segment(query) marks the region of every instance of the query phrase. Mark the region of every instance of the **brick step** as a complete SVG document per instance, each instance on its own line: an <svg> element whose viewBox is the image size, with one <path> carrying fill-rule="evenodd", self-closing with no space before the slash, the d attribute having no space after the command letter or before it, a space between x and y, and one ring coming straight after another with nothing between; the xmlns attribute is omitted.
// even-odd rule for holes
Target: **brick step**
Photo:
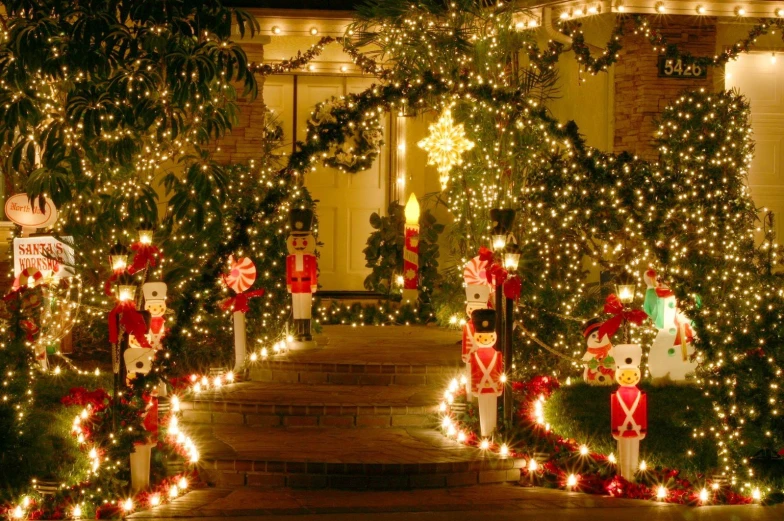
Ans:
<svg viewBox="0 0 784 521"><path fill-rule="evenodd" d="M385 386L393 385L422 386L440 385L445 387L450 379L460 374L460 365L431 365L373 364L310 363L290 361L274 361L255 365L250 368L249 380L260 382L276 382L310 384Z"/></svg>
<svg viewBox="0 0 784 521"><path fill-rule="evenodd" d="M181 402L182 420L191 423L240 424L271 427L284 426L373 427L414 426L435 426L437 407L441 390L436 387L404 386L305 385L288 383L242 382L192 396Z"/></svg>
<svg viewBox="0 0 784 521"><path fill-rule="evenodd" d="M524 460L513 458L504 458L461 445L430 428L346 429L323 427L300 427L256 428L245 425L183 425L192 437L198 440L201 453L200 472L203 479L213 485L227 487L255 486L262 487L377 489L398 489L461 486L475 484L519 481Z"/></svg>

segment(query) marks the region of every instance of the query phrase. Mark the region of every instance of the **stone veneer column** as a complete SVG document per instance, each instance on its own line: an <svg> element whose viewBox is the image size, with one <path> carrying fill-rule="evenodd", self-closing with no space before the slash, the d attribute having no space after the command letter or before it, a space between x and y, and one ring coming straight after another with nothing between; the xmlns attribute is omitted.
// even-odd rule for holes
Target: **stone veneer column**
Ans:
<svg viewBox="0 0 784 521"><path fill-rule="evenodd" d="M243 87L240 83L235 85L238 94L239 122L229 133L219 140L211 147L214 152L214 158L217 162L225 164L242 163L261 157L264 134L266 107L263 96L263 90L264 78L257 75L259 93L255 100L242 97ZM248 62L263 63L264 53L264 44L268 43L269 37L257 41L241 44L247 54Z"/></svg>
<svg viewBox="0 0 784 521"><path fill-rule="evenodd" d="M627 22L626 35L622 37L623 48L619 54L619 61L615 64L614 107L615 126L613 150L617 153L627 151L646 159L657 159L658 153L653 142L657 127L655 122L666 106L685 90L695 90L701 88L713 89L717 68L708 68L707 77L696 79L658 78L658 53L643 34L634 35L634 23ZM690 52L694 57L714 56L716 52L717 36L716 18L671 16L654 22L664 35L668 43L677 44L680 50Z"/></svg>

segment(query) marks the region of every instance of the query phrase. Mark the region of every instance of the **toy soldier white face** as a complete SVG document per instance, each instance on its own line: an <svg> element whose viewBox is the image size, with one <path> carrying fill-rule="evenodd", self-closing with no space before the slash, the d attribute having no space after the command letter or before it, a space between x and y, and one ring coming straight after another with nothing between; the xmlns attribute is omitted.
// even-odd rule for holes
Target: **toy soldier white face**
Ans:
<svg viewBox="0 0 784 521"><path fill-rule="evenodd" d="M299 234L291 233L287 239L287 245L288 253L293 255L298 254L312 254L315 250L315 239L312 233L304 234Z"/></svg>
<svg viewBox="0 0 784 521"><path fill-rule="evenodd" d="M165 314L166 309L167 285L162 282L148 282L143 285L144 303L144 309L150 312L153 317L162 316Z"/></svg>
<svg viewBox="0 0 784 521"><path fill-rule="evenodd" d="M615 347L615 353L616 369L615 376L616 380L621 386L628 387L636 386L641 381L641 373L639 367L641 361L642 351L640 346L635 344L623 344Z"/></svg>
<svg viewBox="0 0 784 521"><path fill-rule="evenodd" d="M497 336L494 329L496 316L494 310L486 309L480 309L473 312L471 316L474 328L473 339L474 344L478 347L493 347L497 340Z"/></svg>

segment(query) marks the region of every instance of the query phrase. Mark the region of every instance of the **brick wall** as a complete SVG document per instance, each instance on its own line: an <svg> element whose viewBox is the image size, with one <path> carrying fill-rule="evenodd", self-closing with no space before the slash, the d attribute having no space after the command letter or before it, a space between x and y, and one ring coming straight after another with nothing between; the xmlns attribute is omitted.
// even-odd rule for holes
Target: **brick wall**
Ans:
<svg viewBox="0 0 784 521"><path fill-rule="evenodd" d="M252 159L258 159L262 153L262 147L266 108L263 99L263 78L257 75L259 86L259 93L256 99L252 101L242 97L238 98L239 122L232 131L217 142L213 147L215 160L223 164L247 162ZM263 62L264 50L262 44L252 43L244 43L243 47L247 54L249 62ZM243 87L239 85L235 85L238 95L242 95Z"/></svg>
<svg viewBox="0 0 784 521"><path fill-rule="evenodd" d="M653 143L656 128L655 121L667 105L685 89L714 88L715 68L708 68L707 77L696 79L658 78L658 53L654 52L651 44L642 34L634 35L633 23L629 21L623 41L624 46L619 55L619 60L615 66L614 113L615 117L614 152L628 151L646 159L656 159L658 154ZM677 44L680 49L698 57L715 55L717 41L716 18L672 17L657 23L663 24L659 28L669 43Z"/></svg>

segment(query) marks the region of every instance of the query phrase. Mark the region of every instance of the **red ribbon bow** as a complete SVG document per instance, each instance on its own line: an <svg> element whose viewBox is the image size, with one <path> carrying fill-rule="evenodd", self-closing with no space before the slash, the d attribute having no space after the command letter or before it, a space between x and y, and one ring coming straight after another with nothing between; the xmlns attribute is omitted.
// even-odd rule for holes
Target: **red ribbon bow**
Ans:
<svg viewBox="0 0 784 521"><path fill-rule="evenodd" d="M119 315L121 324L127 332L135 337L141 347L152 348L146 337L147 329L147 325L142 314L137 311L133 301L118 302L118 303L109 313L109 339L110 343L117 344L119 335L117 316Z"/></svg>
<svg viewBox="0 0 784 521"><path fill-rule="evenodd" d="M516 276L512 276L505 282L503 288L504 294L507 299L515 300L519 300L521 292L522 286L520 278Z"/></svg>
<svg viewBox="0 0 784 521"><path fill-rule="evenodd" d="M130 249L135 252L132 265L127 271L131 274L147 268L148 266L153 267L157 266L157 262L161 257L161 251L155 246L150 244L146 244L139 242L131 244Z"/></svg>
<svg viewBox="0 0 784 521"><path fill-rule="evenodd" d="M492 251L487 248L483 246L479 249L478 255L481 261L492 263L494 255Z"/></svg>
<svg viewBox="0 0 784 521"><path fill-rule="evenodd" d="M240 293L223 301L218 304L223 311L230 310L233 312L238 312L245 313L249 311L248 300L251 298L263 296L265 292L266 291L263 289Z"/></svg>
<svg viewBox="0 0 784 521"><path fill-rule="evenodd" d="M112 288L112 284L124 271L124 269L120 269L113 272L109 279L105 282L104 287L104 292L106 296L112 296L113 294Z"/></svg>
<svg viewBox="0 0 784 521"><path fill-rule="evenodd" d="M637 309L625 310L623 304L615 294L610 294L607 298L604 307L604 312L613 315L613 316L601 325L599 331L599 337L602 338L606 335L613 336L621 326L624 321L626 321L641 325L648 316L644 311Z"/></svg>
<svg viewBox="0 0 784 521"><path fill-rule="evenodd" d="M486 268L485 274L489 284L494 285L503 285L508 275L507 269L506 271L501 264L491 262Z"/></svg>

